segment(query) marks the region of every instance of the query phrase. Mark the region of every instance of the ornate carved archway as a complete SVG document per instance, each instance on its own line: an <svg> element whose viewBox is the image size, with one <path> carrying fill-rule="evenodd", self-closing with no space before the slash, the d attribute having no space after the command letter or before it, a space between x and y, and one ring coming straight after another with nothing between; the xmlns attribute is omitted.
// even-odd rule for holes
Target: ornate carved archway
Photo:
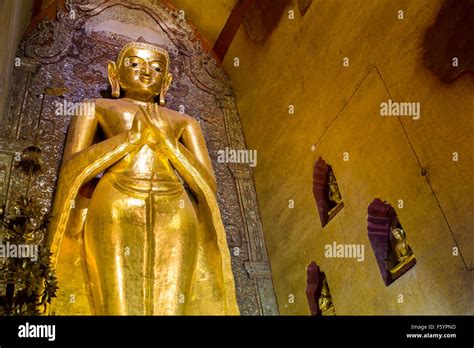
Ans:
<svg viewBox="0 0 474 348"><path fill-rule="evenodd" d="M232 265L236 283L238 301L241 313L245 315L278 314L251 170L247 164L225 164L217 162L217 151L226 147L237 149L246 148L235 100L228 78L209 52L205 50L191 26L179 17L179 13L162 5L157 1L79 1L67 1L64 8L59 6L55 21L44 20L22 42L17 54L20 64L16 67L8 114L0 116L4 131L0 133L0 174L4 179L4 185L0 187L0 203L8 203L15 195L28 192L35 192L35 198L47 208L51 206L69 119L55 114L55 106L58 101L78 102L88 98L96 98L107 93L108 83L106 76L106 61L114 59L123 43L142 37L169 49L174 83L168 94L167 101L169 107L186 113L197 118L203 129L219 186L218 197L232 258ZM23 177L15 169L15 155L31 144L42 148L45 162L44 169L37 177Z"/></svg>

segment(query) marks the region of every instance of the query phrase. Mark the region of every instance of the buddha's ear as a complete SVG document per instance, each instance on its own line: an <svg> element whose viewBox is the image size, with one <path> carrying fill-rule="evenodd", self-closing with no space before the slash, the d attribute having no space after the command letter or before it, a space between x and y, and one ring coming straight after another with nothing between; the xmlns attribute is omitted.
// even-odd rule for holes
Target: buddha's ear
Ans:
<svg viewBox="0 0 474 348"><path fill-rule="evenodd" d="M174 76L170 73L168 73L163 83L163 89L165 94L167 92L171 84L173 77Z"/></svg>
<svg viewBox="0 0 474 348"><path fill-rule="evenodd" d="M173 77L171 73L168 73L163 81L160 94L160 105L164 106L165 104L165 96L171 84Z"/></svg>
<svg viewBox="0 0 474 348"><path fill-rule="evenodd" d="M114 98L118 98L120 95L120 86L118 78L117 71L116 63L112 61L108 61L108 76L109 82L111 86L112 93L111 93Z"/></svg>

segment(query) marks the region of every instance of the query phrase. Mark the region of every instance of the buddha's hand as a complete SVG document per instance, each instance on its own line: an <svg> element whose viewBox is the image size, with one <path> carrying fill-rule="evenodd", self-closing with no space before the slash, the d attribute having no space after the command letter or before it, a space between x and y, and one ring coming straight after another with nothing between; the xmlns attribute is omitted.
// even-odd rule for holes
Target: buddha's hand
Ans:
<svg viewBox="0 0 474 348"><path fill-rule="evenodd" d="M166 116L160 109L157 104L149 103L148 108L140 107L145 120L144 130L142 134L145 135L145 140L152 148L176 150L178 146L178 141Z"/></svg>
<svg viewBox="0 0 474 348"><path fill-rule="evenodd" d="M143 133L144 126L146 122L142 113L138 112L134 117L131 129L128 132L129 142L135 145L141 145L146 137Z"/></svg>

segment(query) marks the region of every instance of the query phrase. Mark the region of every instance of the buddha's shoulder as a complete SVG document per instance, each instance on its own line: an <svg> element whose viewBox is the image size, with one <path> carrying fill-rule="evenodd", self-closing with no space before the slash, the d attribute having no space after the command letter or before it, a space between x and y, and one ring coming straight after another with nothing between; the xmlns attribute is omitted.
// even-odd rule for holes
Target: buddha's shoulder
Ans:
<svg viewBox="0 0 474 348"><path fill-rule="evenodd" d="M166 108L162 108L162 109L171 120L178 123L189 124L197 125L199 124L197 120L193 117L189 115L182 113L172 109Z"/></svg>
<svg viewBox="0 0 474 348"><path fill-rule="evenodd" d="M138 105L128 100L120 99L98 98L92 98L84 101L95 105L96 111L105 111L104 114L108 114L108 110L118 109L125 108L138 109ZM184 125L193 125L198 126L199 124L195 118L191 116L175 110L164 107L160 108L173 123L178 123Z"/></svg>

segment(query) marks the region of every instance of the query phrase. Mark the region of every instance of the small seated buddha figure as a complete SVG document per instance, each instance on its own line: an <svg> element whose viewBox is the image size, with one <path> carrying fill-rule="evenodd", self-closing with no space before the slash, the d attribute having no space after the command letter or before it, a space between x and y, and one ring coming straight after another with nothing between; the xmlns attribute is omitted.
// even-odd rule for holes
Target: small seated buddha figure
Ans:
<svg viewBox="0 0 474 348"><path fill-rule="evenodd" d="M329 200L335 203L335 205L339 204L342 200L342 199L336 179L332 170L329 173Z"/></svg>
<svg viewBox="0 0 474 348"><path fill-rule="evenodd" d="M328 195L329 201L329 205L330 209L328 213L328 215L330 218L334 216L342 207L343 203L342 198L336 179L332 170L329 170L329 179L328 183L329 189Z"/></svg>
<svg viewBox="0 0 474 348"><path fill-rule="evenodd" d="M404 231L401 227L397 227L392 229L391 233L392 241L392 249L396 264L390 271L395 278L400 275L402 270L405 270L413 265L415 260L414 255L409 245L408 246L406 235Z"/></svg>
<svg viewBox="0 0 474 348"><path fill-rule="evenodd" d="M323 272L322 288L321 293L321 294L318 300L318 305L321 312L321 315L326 316L335 315L335 311L334 306L330 292L327 280Z"/></svg>

